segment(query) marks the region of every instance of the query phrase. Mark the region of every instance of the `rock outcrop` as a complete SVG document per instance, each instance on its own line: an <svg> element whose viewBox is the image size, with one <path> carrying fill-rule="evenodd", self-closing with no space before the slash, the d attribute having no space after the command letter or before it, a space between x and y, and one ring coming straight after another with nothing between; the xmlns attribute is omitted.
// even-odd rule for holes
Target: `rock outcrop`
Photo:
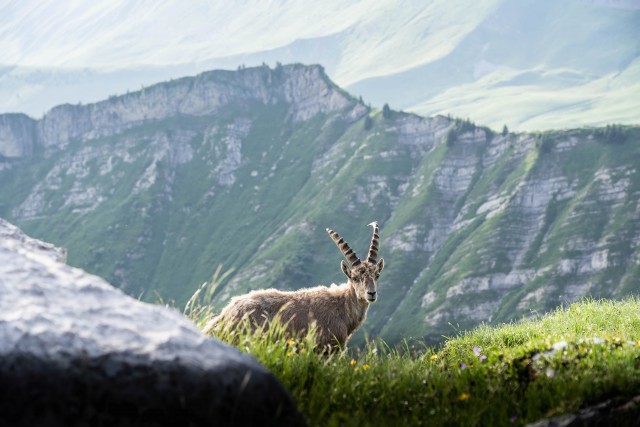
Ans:
<svg viewBox="0 0 640 427"><path fill-rule="evenodd" d="M226 345L204 336L196 327L174 310L142 303L127 296L101 279L60 262L64 255L63 250L29 238L5 221L0 222L0 425L24 426L116 425L120 426L233 425L306 425L291 398L274 377L254 359Z"/></svg>
<svg viewBox="0 0 640 427"><path fill-rule="evenodd" d="M235 72L218 70L203 73L195 77L183 78L167 83L157 84L136 92L114 97L97 103L82 105L65 104L53 108L37 121L22 114L0 114L0 155L15 158L30 156L34 145L62 148L75 139L84 141L117 134L139 125L181 115L204 116L215 114L222 109L235 105L254 102L266 105L285 103L291 106L289 116L295 121L304 121L319 113L349 109L348 115L355 121L368 110L334 85L326 76L321 66L287 65L272 70L267 67L248 68Z"/></svg>
<svg viewBox="0 0 640 427"><path fill-rule="evenodd" d="M610 399L603 402L581 410L577 413L567 414L551 418L528 424L524 427L608 427L612 426L621 427L636 427L640 422L640 396L636 396L630 400L618 399Z"/></svg>
<svg viewBox="0 0 640 427"><path fill-rule="evenodd" d="M29 157L32 153L37 140L37 122L24 114L2 114L0 117L0 156L7 158L18 158ZM2 162L0 162L0 171L1 167Z"/></svg>

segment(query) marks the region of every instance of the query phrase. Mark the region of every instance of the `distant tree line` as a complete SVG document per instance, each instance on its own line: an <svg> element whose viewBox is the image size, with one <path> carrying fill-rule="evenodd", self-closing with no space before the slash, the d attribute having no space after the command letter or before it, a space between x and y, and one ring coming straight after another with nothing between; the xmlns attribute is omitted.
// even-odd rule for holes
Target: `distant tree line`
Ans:
<svg viewBox="0 0 640 427"><path fill-rule="evenodd" d="M387 103L385 103L382 110L382 114L384 119L390 119L392 116L392 111Z"/></svg>
<svg viewBox="0 0 640 427"><path fill-rule="evenodd" d="M484 131L487 141L493 138L495 134L493 130L488 127L484 126L478 126L473 122L469 119L464 119L456 118L454 125L448 132L446 137L446 141L447 145L453 145L457 140L460 136L466 133L474 133L478 128ZM451 119L450 115L448 118Z"/></svg>
<svg viewBox="0 0 640 427"><path fill-rule="evenodd" d="M470 119L462 119L456 118L454 125L448 132L446 137L446 141L447 145L453 145L457 140L459 136L465 133L470 132L475 132L476 126L474 122L470 121Z"/></svg>
<svg viewBox="0 0 640 427"><path fill-rule="evenodd" d="M373 126L373 121L372 119L368 114L365 118L364 123L364 130L366 131L370 130Z"/></svg>
<svg viewBox="0 0 640 427"><path fill-rule="evenodd" d="M392 119L394 112L386 102L382 109L382 117L386 120ZM365 131L369 130L374 126L374 122L371 116L367 115L364 120L363 126ZM359 102L363 104L365 103L360 96Z"/></svg>
<svg viewBox="0 0 640 427"><path fill-rule="evenodd" d="M626 141L627 137L627 132L626 128L621 125L609 124L605 126L607 127L595 129L594 133L595 137L602 141L606 143L613 144L622 144Z"/></svg>
<svg viewBox="0 0 640 427"><path fill-rule="evenodd" d="M537 138L536 145L541 153L546 154L550 153L554 146L554 140L549 132L545 132L537 134Z"/></svg>

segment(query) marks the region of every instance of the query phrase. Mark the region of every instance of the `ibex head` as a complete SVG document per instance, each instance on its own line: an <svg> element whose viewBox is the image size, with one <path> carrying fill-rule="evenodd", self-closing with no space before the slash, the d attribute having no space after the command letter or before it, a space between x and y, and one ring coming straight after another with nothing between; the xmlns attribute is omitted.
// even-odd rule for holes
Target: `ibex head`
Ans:
<svg viewBox="0 0 640 427"><path fill-rule="evenodd" d="M341 268L344 274L348 277L350 285L354 287L357 297L370 303L375 302L377 298L377 291L376 286L381 272L384 266L384 259L376 261L378 253L379 229L377 222L373 222L369 225L373 227L373 235L366 261L362 262L342 237L332 230L327 229L327 231L349 263L349 265L343 260L341 263Z"/></svg>

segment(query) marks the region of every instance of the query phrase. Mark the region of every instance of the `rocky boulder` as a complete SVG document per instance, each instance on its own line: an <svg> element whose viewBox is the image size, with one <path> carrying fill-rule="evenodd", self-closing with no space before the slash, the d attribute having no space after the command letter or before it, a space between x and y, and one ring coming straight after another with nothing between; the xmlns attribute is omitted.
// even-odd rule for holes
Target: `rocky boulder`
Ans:
<svg viewBox="0 0 640 427"><path fill-rule="evenodd" d="M292 399L272 374L251 357L205 336L181 314L168 308L146 304L131 298L99 278L60 262L64 257L64 251L26 236L6 221L0 220L0 425L27 426L117 425L121 426L278 425L305 425Z"/></svg>

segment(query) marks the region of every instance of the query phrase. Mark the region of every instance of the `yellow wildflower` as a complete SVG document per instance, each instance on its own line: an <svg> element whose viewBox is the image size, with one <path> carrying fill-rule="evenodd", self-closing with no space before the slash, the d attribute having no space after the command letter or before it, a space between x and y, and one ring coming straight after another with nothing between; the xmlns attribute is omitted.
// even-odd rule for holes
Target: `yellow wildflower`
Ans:
<svg viewBox="0 0 640 427"><path fill-rule="evenodd" d="M353 366L356 365L357 361L356 363L355 359L351 359L349 363L352 367Z"/></svg>
<svg viewBox="0 0 640 427"><path fill-rule="evenodd" d="M472 396L468 393L463 393L459 396L458 400L460 401L464 401L470 398Z"/></svg>
<svg viewBox="0 0 640 427"><path fill-rule="evenodd" d="M430 359L432 360L436 360L438 357L438 355L436 354L432 354L434 355L431 355Z"/></svg>
<svg viewBox="0 0 640 427"><path fill-rule="evenodd" d="M371 367L367 364L364 364L363 366L363 370L365 370L365 371L369 369Z"/></svg>

